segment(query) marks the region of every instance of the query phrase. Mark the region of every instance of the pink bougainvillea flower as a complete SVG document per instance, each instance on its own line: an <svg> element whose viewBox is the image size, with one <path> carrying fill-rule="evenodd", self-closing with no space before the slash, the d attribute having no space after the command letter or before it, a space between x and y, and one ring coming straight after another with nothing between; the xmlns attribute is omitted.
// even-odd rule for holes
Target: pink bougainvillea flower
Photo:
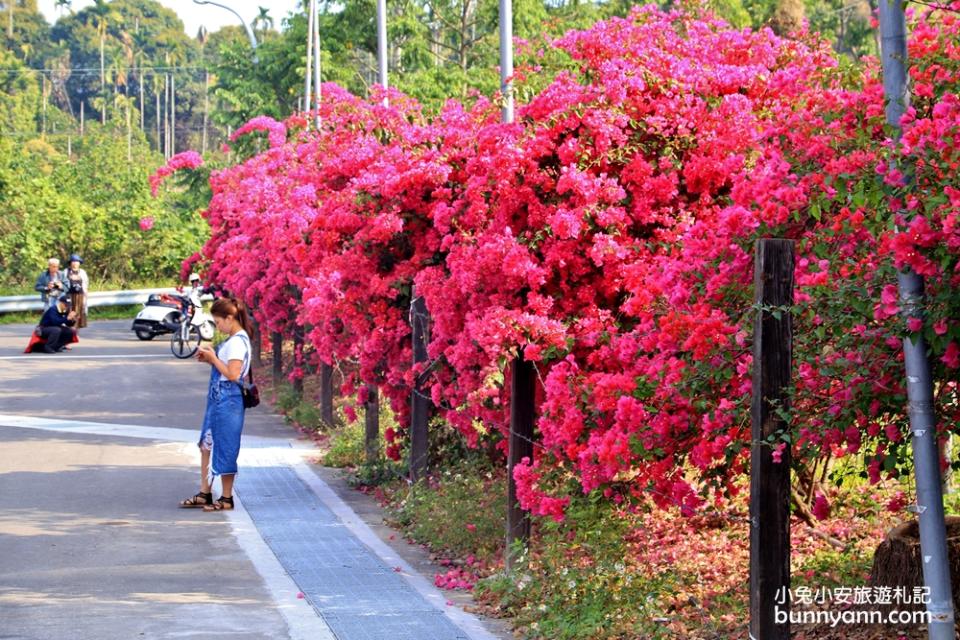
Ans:
<svg viewBox="0 0 960 640"><path fill-rule="evenodd" d="M199 153L193 150L189 150L175 155L169 159L167 163L156 171L149 179L151 193L155 198L160 185L166 177L179 170L186 169L195 169L199 167L203 164L203 160Z"/></svg>

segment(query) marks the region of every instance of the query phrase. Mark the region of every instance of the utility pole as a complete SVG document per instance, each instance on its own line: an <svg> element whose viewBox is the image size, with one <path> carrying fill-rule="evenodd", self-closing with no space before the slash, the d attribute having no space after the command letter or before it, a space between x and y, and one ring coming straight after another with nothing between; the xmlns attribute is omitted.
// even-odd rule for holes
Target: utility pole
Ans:
<svg viewBox="0 0 960 640"><path fill-rule="evenodd" d="M512 13L512 0L500 0L499 5L500 66L501 90L505 104L502 109L502 122L511 124L514 120L514 108L511 78L514 72L513 65L513 55L512 38L513 34Z"/></svg>
<svg viewBox="0 0 960 640"><path fill-rule="evenodd" d="M41 74L42 90L41 88L42 96L42 109L41 118L42 122L41 131L41 139L45 139L46 129L47 96L46 79L45 73Z"/></svg>
<svg viewBox="0 0 960 640"><path fill-rule="evenodd" d="M313 50L314 40L313 33L315 26L315 13L316 5L315 0L308 0L309 2L307 25L307 42L306 59L304 101L305 107L305 111L309 111L311 102L311 86L312 80Z"/></svg>
<svg viewBox="0 0 960 640"><path fill-rule="evenodd" d="M176 133L176 105L175 82L175 75L171 73L171 97L170 108L171 112L170 141L170 157L176 154L176 141L175 137Z"/></svg>
<svg viewBox="0 0 960 640"><path fill-rule="evenodd" d="M164 146L161 136L161 122L162 118L160 90L156 79L156 75L154 75L152 84L155 92L155 105L156 129L157 151L160 152L164 147Z"/></svg>
<svg viewBox="0 0 960 640"><path fill-rule="evenodd" d="M378 57L379 79L385 93L388 87L388 64L386 10L386 0L377 0L377 22L378 44ZM389 100L385 94L383 102L384 106L388 106Z"/></svg>
<svg viewBox="0 0 960 640"><path fill-rule="evenodd" d="M132 136L131 113L130 101L125 99L126 115L127 150L127 159L128 163L132 162Z"/></svg>
<svg viewBox="0 0 960 640"><path fill-rule="evenodd" d="M322 56L320 44L319 21L319 8L314 8L314 22L313 37L315 58L314 73L315 101L315 109L316 113L315 120L315 126L318 130L321 124L320 109L322 95L321 82L321 70ZM312 3L316 3L316 0L311 0Z"/></svg>
<svg viewBox="0 0 960 640"><path fill-rule="evenodd" d="M202 154L206 155L208 140L208 123L209 101L209 71L205 71L204 94L204 110L203 119L202 142Z"/></svg>
<svg viewBox="0 0 960 640"><path fill-rule="evenodd" d="M518 355L513 359L511 370L511 403L507 466L508 496L506 531L505 568L510 573L515 563L514 551L516 544L528 545L531 529L530 515L519 506L513 470L527 458L532 458L535 417L535 405L534 400L536 384L534 364L525 360L521 344L517 346ZM504 102L502 109L502 123L514 122L513 98L512 94L513 54L512 38L513 34L512 0L499 0L500 69L501 91Z"/></svg>
<svg viewBox="0 0 960 640"><path fill-rule="evenodd" d="M164 74L164 90L163 113L163 154L165 159L169 159L169 90L169 74Z"/></svg>
<svg viewBox="0 0 960 640"><path fill-rule="evenodd" d="M954 610L951 589L950 565L946 541L945 520L934 411L933 386L925 339L920 333L904 337L903 342L908 398L908 412L912 441L917 493L916 512L918 516L924 586L929 588L931 595L926 609L930 614L928 633L930 640L953 640L955 636ZM884 90L887 123L894 129L897 142L901 135L900 121L908 106L906 27L903 5L900 0L880 0L879 6ZM903 319L923 318L925 314L924 285L922 277L908 267L897 274Z"/></svg>
<svg viewBox="0 0 960 640"><path fill-rule="evenodd" d="M145 133L144 94L143 69L143 57L141 52L140 58L140 62L138 71L139 91L140 126L140 130ZM139 22L138 24L138 30L139 28Z"/></svg>

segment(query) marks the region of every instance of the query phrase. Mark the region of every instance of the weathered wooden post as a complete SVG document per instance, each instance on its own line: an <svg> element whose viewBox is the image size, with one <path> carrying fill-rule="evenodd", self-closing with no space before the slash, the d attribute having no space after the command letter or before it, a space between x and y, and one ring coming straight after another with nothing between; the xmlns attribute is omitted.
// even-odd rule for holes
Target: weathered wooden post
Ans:
<svg viewBox="0 0 960 640"><path fill-rule="evenodd" d="M293 368L302 367L304 339L303 328L295 324L293 332L294 354ZM293 388L298 397L303 395L303 375L293 377Z"/></svg>
<svg viewBox="0 0 960 640"><path fill-rule="evenodd" d="M428 441L427 425L432 404L420 381L422 373L415 378L411 398L410 453L410 479L415 482L424 477L427 471ZM429 338L429 317L424 299L415 293L411 305L410 319L412 328L413 358L414 365L428 362L427 345Z"/></svg>
<svg viewBox="0 0 960 640"><path fill-rule="evenodd" d="M323 423L330 427L334 426L333 395L334 397L333 380L333 365L321 361L320 372L320 403L321 419Z"/></svg>
<svg viewBox="0 0 960 640"><path fill-rule="evenodd" d="M253 313L249 313L249 317L253 334L251 337L251 341L252 353L251 360L254 365L260 366L262 363L262 333L260 324L256 319Z"/></svg>
<svg viewBox="0 0 960 640"><path fill-rule="evenodd" d="M272 372L273 380L275 384L282 378L282 371L283 357L282 353L283 343L282 334L278 332L271 332L272 364Z"/></svg>
<svg viewBox="0 0 960 640"><path fill-rule="evenodd" d="M367 393L367 400L365 404L365 457L367 464L373 464L377 462L380 456L379 435L379 406L378 387L373 384L366 385Z"/></svg>
<svg viewBox="0 0 960 640"><path fill-rule="evenodd" d="M790 425L784 418L790 408L789 388L791 383L792 353L792 318L790 308L793 302L794 247L792 240L764 239L756 242L754 284L757 309L754 324L753 360L750 525L750 637L754 640L789 640L790 538L790 442L779 437L789 433ZM779 462L774 460L772 442L783 445Z"/></svg>
<svg viewBox="0 0 960 640"><path fill-rule="evenodd" d="M512 570L514 559L514 549L517 544L526 545L529 540L531 528L529 513L521 508L518 503L516 485L513 475L514 468L526 457L532 460L535 413L535 390L536 378L533 364L525 360L521 353L513 360L511 368L511 392L510 435L508 446L508 510L507 514L505 568L508 572Z"/></svg>

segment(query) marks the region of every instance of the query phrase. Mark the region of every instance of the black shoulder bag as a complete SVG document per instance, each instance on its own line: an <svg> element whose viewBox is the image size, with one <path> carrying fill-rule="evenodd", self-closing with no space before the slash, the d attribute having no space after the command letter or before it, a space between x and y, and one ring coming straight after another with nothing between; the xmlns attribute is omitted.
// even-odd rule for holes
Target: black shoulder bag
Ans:
<svg viewBox="0 0 960 640"><path fill-rule="evenodd" d="M248 381L237 381L241 388L242 400L244 408L254 408L260 404L260 396L258 388L254 382L252 370L252 361L248 370ZM251 354L251 346L248 339L247 342L248 351L247 356L249 358Z"/></svg>

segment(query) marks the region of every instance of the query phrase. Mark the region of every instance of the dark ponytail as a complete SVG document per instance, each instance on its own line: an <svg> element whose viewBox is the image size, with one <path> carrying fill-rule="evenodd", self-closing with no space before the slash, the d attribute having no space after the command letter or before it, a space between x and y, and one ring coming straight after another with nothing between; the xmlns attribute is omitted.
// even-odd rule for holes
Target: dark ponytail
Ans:
<svg viewBox="0 0 960 640"><path fill-rule="evenodd" d="M243 330L248 334L252 336L252 326L247 311L246 307L243 302L234 298L224 297L216 300L211 307L211 314L223 318L230 316L235 317Z"/></svg>

